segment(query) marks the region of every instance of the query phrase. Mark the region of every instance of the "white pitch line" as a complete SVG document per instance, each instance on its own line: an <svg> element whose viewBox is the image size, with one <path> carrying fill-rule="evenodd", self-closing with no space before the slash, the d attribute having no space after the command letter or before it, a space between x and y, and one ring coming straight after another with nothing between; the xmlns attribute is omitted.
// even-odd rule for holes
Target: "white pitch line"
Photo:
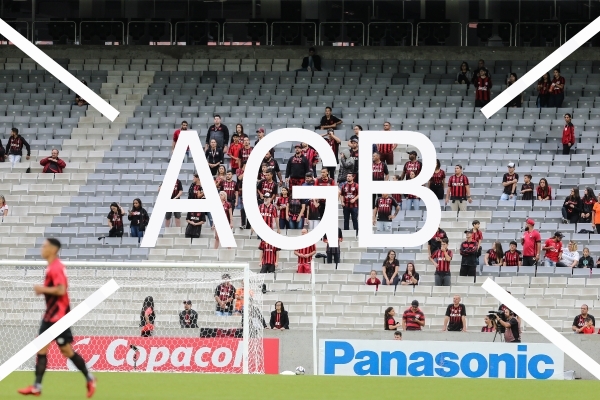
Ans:
<svg viewBox="0 0 600 400"><path fill-rule="evenodd" d="M77 322L92 310L118 290L119 286L115 280L113 278L105 284L62 318L46 331L35 339L4 363L0 367L0 381L1 381L58 336Z"/></svg>
<svg viewBox="0 0 600 400"><path fill-rule="evenodd" d="M510 101L529 88L534 83L542 77L544 73L548 72L562 61L587 42L600 31L600 17L598 17L568 41L539 63L522 77L488 103L481 111L486 118L490 118Z"/></svg>
<svg viewBox="0 0 600 400"><path fill-rule="evenodd" d="M600 379L600 365L588 355L552 327L492 280L488 278L481 287L491 294L502 303L518 315L539 333L579 364L598 379Z"/></svg>
<svg viewBox="0 0 600 400"><path fill-rule="evenodd" d="M81 96L93 107L104 115L112 122L117 118L119 112L107 102L85 85L81 81L66 70L36 46L5 22L4 20L0 19L0 33L22 51L63 83L70 89Z"/></svg>

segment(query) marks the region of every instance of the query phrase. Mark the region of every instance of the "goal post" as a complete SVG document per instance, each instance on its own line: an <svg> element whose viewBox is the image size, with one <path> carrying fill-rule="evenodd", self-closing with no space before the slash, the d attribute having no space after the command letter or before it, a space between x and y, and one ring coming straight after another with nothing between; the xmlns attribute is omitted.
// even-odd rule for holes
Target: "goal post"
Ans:
<svg viewBox="0 0 600 400"><path fill-rule="evenodd" d="M74 348L81 353L92 371L196 372L219 373L264 373L262 294L263 275L250 272L248 263L100 262L64 260L69 280L69 292L72 309L109 280L114 279L121 288L72 326ZM8 359L36 337L45 305L43 296L35 296L32 285L43 283L46 263L42 261L14 260L0 260L0 335L5 338L0 343L0 363ZM74 369L60 355L56 346L51 346L48 358L48 370L67 370ZM153 300L152 329L145 327L144 302L149 295ZM33 357L22 365L19 370L33 370L35 361ZM232 302L226 302L225 298L234 295Z"/></svg>

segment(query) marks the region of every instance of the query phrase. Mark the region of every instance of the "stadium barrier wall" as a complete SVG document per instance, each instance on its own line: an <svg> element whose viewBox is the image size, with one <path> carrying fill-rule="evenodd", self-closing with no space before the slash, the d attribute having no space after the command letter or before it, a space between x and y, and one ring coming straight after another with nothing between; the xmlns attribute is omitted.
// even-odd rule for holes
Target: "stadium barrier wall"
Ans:
<svg viewBox="0 0 600 400"><path fill-rule="evenodd" d="M266 330L264 334L265 338L275 337L280 338L279 349L280 371L288 370L292 371L298 366L303 366L308 374L313 374L312 351L312 336L310 330L296 330L276 331ZM467 343L480 342L492 342L494 333L467 332L467 333L421 331L423 332L403 332L403 340L463 342ZM340 330L318 330L318 339L350 339L373 340L393 340L394 331ZM595 360L600 362L600 335L577 335L568 333L564 336L579 347ZM564 370L576 370L576 376L585 379L595 379L594 377L569 357L565 355L564 362ZM549 343L541 334L527 332L523 334L523 344L534 343ZM472 329L480 329L479 325Z"/></svg>

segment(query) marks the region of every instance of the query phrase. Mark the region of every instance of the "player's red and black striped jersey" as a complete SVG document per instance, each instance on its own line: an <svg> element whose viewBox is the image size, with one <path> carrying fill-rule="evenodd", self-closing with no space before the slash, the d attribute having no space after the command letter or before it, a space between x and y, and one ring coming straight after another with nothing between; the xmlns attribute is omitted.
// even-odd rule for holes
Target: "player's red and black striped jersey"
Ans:
<svg viewBox="0 0 600 400"><path fill-rule="evenodd" d="M565 82L565 78L561 76L558 78L553 78L551 82L553 83L551 85L552 91L550 91L550 94L558 94L563 93L564 89ZM563 85L563 89L556 86L558 84Z"/></svg>
<svg viewBox="0 0 600 400"><path fill-rule="evenodd" d="M546 186L542 187L543 186L538 186L536 192L538 197L540 197L543 199L545 199L547 197L550 199L548 200L552 200L552 190L550 186Z"/></svg>
<svg viewBox="0 0 600 400"><path fill-rule="evenodd" d="M487 251L488 257L488 264L491 265L492 265L499 262L498 256L499 256L494 249L491 249Z"/></svg>
<svg viewBox="0 0 600 400"><path fill-rule="evenodd" d="M252 147L247 148L243 147L242 148L240 152L242 162L243 161L247 161L253 149Z"/></svg>
<svg viewBox="0 0 600 400"><path fill-rule="evenodd" d="M492 87L492 83L490 78L486 76L486 78L478 77L475 82L476 96L476 100L486 101L490 100L491 89Z"/></svg>
<svg viewBox="0 0 600 400"><path fill-rule="evenodd" d="M380 161L380 162L372 164L372 177L373 181L382 181L386 178L384 177L389 174L387 166L385 163Z"/></svg>
<svg viewBox="0 0 600 400"><path fill-rule="evenodd" d="M342 202L342 206L348 208L354 208L358 207L358 200L353 203L349 202L353 199L357 197L359 193L358 184L353 182L354 183L346 183L342 186L341 190Z"/></svg>
<svg viewBox="0 0 600 400"><path fill-rule="evenodd" d="M474 230L472 235L472 239L473 241L478 243L483 240L483 234L481 230L480 229L476 231Z"/></svg>
<svg viewBox="0 0 600 400"><path fill-rule="evenodd" d="M425 321L425 316L423 312L418 308L417 311L413 311L411 306L408 309L404 311L403 315L403 319L405 322L406 330L422 330L421 325L414 321L417 316L420 321Z"/></svg>
<svg viewBox="0 0 600 400"><path fill-rule="evenodd" d="M504 260L506 264L506 266L518 266L518 263L521 258L521 253L519 250L515 250L515 252L514 253L510 251L505 252L504 256Z"/></svg>
<svg viewBox="0 0 600 400"><path fill-rule="evenodd" d="M277 253L280 249L262 240L259 245L259 250L262 250L261 265L269 264L270 265L274 265L276 261L276 257Z"/></svg>
<svg viewBox="0 0 600 400"><path fill-rule="evenodd" d="M398 205L398 204L393 198L388 196L387 198L380 197L377 199L375 207L377 208L377 221L384 221L388 222L390 221L389 217L393 212Z"/></svg>
<svg viewBox="0 0 600 400"><path fill-rule="evenodd" d="M436 267L436 272L450 272L450 261L447 261L441 249L438 250L437 250L432 254L432 258L436 261L437 266ZM452 258L453 254L451 250L447 250L447 254Z"/></svg>
<svg viewBox="0 0 600 400"><path fill-rule="evenodd" d="M377 147L377 151L382 154L389 154L393 152L393 144L378 144Z"/></svg>
<svg viewBox="0 0 600 400"><path fill-rule="evenodd" d="M297 250L299 254L304 255L306 255L316 251L316 245L314 244L302 249ZM303 263L309 264L312 260L313 256L308 257L304 257L298 256L298 263Z"/></svg>
<svg viewBox="0 0 600 400"><path fill-rule="evenodd" d="M440 169L438 172L434 172L430 181L432 185L443 185L446 175L444 170Z"/></svg>
<svg viewBox="0 0 600 400"><path fill-rule="evenodd" d="M58 258L49 264L46 270L44 284L45 287L56 287L60 285L65 286L65 295L59 296L45 294L46 310L43 317L43 321L52 323L56 322L66 315L70 310L70 301L68 293L68 280L66 274L66 269L63 263Z"/></svg>
<svg viewBox="0 0 600 400"><path fill-rule="evenodd" d="M417 177L420 173L422 168L422 164L420 160L416 160L414 161L410 161L406 162L404 166L403 171L405 174L405 180L407 180L411 179L410 176L410 172L414 172Z"/></svg>
<svg viewBox="0 0 600 400"><path fill-rule="evenodd" d="M453 175L449 178L448 182L448 186L450 189L450 193L451 199L457 199L461 200L466 198L467 194L466 187L469 186L469 181L467 177L463 174L456 176L458 175Z"/></svg>
<svg viewBox="0 0 600 400"><path fill-rule="evenodd" d="M288 197L279 196L276 200L276 206L282 207L279 211L279 218L285 220L286 218L286 206L288 203L290 198Z"/></svg>
<svg viewBox="0 0 600 400"><path fill-rule="evenodd" d="M237 188L237 182L236 182L232 180L230 181L224 181L222 186L222 190L226 192L228 201L235 201L235 196Z"/></svg>
<svg viewBox="0 0 600 400"><path fill-rule="evenodd" d="M222 203L222 205L224 209L225 213L227 217L228 222L230 223L232 222L231 219L229 211L231 208L231 206L229 202L226 201Z"/></svg>
<svg viewBox="0 0 600 400"><path fill-rule="evenodd" d="M402 194L391 194L391 197L395 200L396 200L397 203L400 204L402 203Z"/></svg>
<svg viewBox="0 0 600 400"><path fill-rule="evenodd" d="M278 218L277 211L276 207L272 204L267 204L269 205L263 203L263 204L259 205L259 211L263 219L268 226L271 227L273 226L273 221Z"/></svg>
<svg viewBox="0 0 600 400"><path fill-rule="evenodd" d="M459 331L463 329L462 316L466 316L466 307L462 304L457 305L459 306L454 306L454 304L450 304L447 309L445 316L449 317L449 323L447 329L449 331Z"/></svg>
<svg viewBox="0 0 600 400"><path fill-rule="evenodd" d="M260 181L259 182L257 186L258 191L263 195L268 192L272 196L277 194L277 185L275 181L271 180L270 182L265 179Z"/></svg>

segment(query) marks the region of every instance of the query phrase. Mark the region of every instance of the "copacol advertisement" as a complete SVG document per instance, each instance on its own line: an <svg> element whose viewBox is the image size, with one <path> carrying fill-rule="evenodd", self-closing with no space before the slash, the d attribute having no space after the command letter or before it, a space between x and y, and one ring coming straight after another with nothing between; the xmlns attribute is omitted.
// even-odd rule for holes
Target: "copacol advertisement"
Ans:
<svg viewBox="0 0 600 400"><path fill-rule="evenodd" d="M319 346L320 359L318 372L322 375L370 376L429 377L464 378L500 378L545 380L552 379L563 380L564 371L564 353L552 344L470 343L466 342L404 341L358 340L328 340L322 339Z"/></svg>

